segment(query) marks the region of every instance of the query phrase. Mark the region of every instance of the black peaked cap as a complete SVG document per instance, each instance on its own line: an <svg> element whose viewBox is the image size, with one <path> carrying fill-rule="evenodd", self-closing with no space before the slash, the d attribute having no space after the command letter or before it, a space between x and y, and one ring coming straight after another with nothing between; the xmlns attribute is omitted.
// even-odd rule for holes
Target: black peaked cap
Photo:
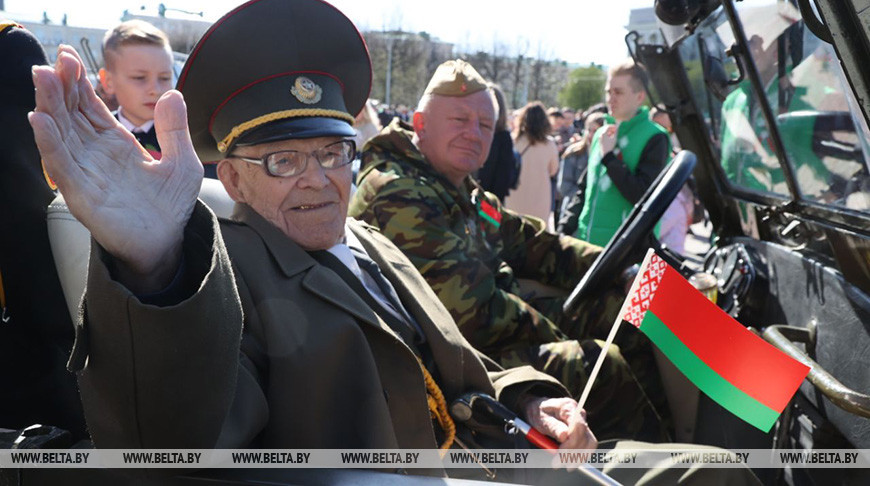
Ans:
<svg viewBox="0 0 870 486"><path fill-rule="evenodd" d="M195 149L203 162L220 160L237 145L247 145L296 138L309 138L323 136L353 136L352 119L363 107L371 89L371 65L367 48L361 34L347 17L334 7L320 0L253 0L243 4L222 17L204 34L191 53L179 78L177 89L183 93L187 104L190 130Z"/></svg>

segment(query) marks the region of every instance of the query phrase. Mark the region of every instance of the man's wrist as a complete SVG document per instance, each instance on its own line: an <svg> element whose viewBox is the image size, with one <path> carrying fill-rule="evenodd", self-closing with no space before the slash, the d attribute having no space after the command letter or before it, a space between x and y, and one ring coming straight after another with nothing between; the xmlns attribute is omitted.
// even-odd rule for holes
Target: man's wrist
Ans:
<svg viewBox="0 0 870 486"><path fill-rule="evenodd" d="M520 396L517 402L517 412L523 419L528 421L530 418L529 408L537 402L538 406L547 398L525 393Z"/></svg>
<svg viewBox="0 0 870 486"><path fill-rule="evenodd" d="M178 275L182 259L182 249L180 243L177 247L173 247L163 258L147 271L138 271L131 266L120 260L116 260L115 269L115 279L135 294L140 295L154 294L162 291L174 281Z"/></svg>

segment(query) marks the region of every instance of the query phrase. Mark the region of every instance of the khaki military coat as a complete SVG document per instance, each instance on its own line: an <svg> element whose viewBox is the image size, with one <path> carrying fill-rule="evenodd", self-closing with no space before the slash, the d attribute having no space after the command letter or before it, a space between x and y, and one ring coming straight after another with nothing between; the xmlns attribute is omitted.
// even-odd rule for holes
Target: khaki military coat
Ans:
<svg viewBox="0 0 870 486"><path fill-rule="evenodd" d="M88 362L78 376L89 429L97 448L199 448L251 446L273 448L436 448L437 443L427 404L423 375L414 354L337 274L322 265L246 205L238 205L232 219L220 222L199 202L185 231L183 270L162 295L138 297L112 279L112 259L95 243L73 361ZM482 357L463 338L448 312L403 253L371 226L348 219L348 226L396 289L401 300L423 329L435 363L433 372L448 401L472 389L493 394L512 408L522 393L561 397L567 392L553 379L527 367L504 371Z"/></svg>

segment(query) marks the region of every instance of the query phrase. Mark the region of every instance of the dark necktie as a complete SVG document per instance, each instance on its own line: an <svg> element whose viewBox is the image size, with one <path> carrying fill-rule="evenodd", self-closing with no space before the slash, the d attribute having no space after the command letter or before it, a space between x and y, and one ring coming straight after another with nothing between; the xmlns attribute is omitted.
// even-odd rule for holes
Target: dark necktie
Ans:
<svg viewBox="0 0 870 486"><path fill-rule="evenodd" d="M358 276L354 274L351 270L334 255L325 250L308 252L321 264L335 272L357 295L365 301L368 305L395 333L399 334L404 342L413 348L417 342L424 341L409 321L401 317L403 313L391 312L387 307L387 303L377 298L365 286ZM376 277L372 276L373 280L377 281Z"/></svg>
<svg viewBox="0 0 870 486"><path fill-rule="evenodd" d="M411 328L414 338L413 342L418 344L422 342L423 332L416 320L406 311L393 287L385 277L376 263L370 259L367 255L355 248L351 247L352 253L361 269L368 274L377 285L387 300L386 304L390 306L390 310L394 311L401 319L407 325Z"/></svg>

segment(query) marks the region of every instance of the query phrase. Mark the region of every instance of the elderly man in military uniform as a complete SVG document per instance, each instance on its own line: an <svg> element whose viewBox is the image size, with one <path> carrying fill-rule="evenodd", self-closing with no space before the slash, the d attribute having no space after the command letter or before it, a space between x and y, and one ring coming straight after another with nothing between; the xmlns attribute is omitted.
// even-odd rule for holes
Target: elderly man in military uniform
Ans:
<svg viewBox="0 0 870 486"><path fill-rule="evenodd" d="M154 116L164 158L154 161L95 96L78 55L69 46L61 47L55 66L34 69L38 109L29 117L42 155L74 215L92 232L93 242L86 296L71 365L80 369L79 381L88 427L96 446L103 448L200 448L256 446L270 448L449 448L456 432L444 403L471 389L491 394L568 448L595 448L596 442L576 404L557 381L530 368L505 371L479 355L460 334L448 312L403 254L374 228L346 218L351 182L353 115L362 108L370 89L370 63L362 37L343 13L318 0L256 0L240 6L216 23L196 46L179 78L178 89L161 96ZM197 198L203 171L200 161L220 159L217 175L237 204L232 219L219 221Z"/></svg>
<svg viewBox="0 0 870 486"><path fill-rule="evenodd" d="M467 61L455 60L439 65L420 101L411 126L396 120L367 145L350 214L376 226L404 252L431 285L470 343L505 367L531 365L559 379L576 398L580 396L591 368L601 351L601 343L588 338L605 338L624 296L616 285L599 300L584 302L579 320L564 319L560 309L565 297L533 299L519 289L518 278L530 279L568 291L576 284L602 249L580 240L547 232L543 221L506 210L494 195L484 191L471 176L487 158L498 108L484 80ZM591 425L600 438L628 437L663 441L667 436L663 422L617 347L610 348L605 367L592 389L587 408ZM632 353L634 372L643 377L661 404L663 399L650 350L641 334L624 328L619 337Z"/></svg>

